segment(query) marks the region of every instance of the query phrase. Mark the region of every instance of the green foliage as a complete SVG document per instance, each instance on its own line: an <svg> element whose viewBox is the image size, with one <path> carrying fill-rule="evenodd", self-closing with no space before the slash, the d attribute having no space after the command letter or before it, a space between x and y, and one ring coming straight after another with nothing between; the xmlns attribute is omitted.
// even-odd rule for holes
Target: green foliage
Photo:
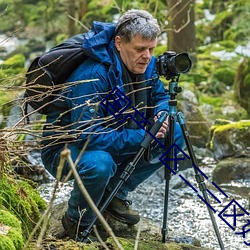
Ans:
<svg viewBox="0 0 250 250"><path fill-rule="evenodd" d="M160 45L156 47L154 51L154 55L157 57L162 54L166 51L167 51L166 45Z"/></svg>
<svg viewBox="0 0 250 250"><path fill-rule="evenodd" d="M233 86L234 81L236 73L235 73L239 65L240 56L232 52L235 47L235 42L226 40L227 41L223 41L214 43L204 46L198 48L198 63L195 69L191 70L193 75L195 84L199 87L200 91L209 94L216 95L226 92L227 88Z"/></svg>
<svg viewBox="0 0 250 250"><path fill-rule="evenodd" d="M223 11L216 14L215 18L208 28L210 35L211 33L212 42L219 41L223 40L224 35L224 31L228 29L231 25L233 18L233 14L230 10L229 12L227 9Z"/></svg>
<svg viewBox="0 0 250 250"><path fill-rule="evenodd" d="M55 43L57 45L61 43L67 39L68 38L66 34L60 34L56 36Z"/></svg>
<svg viewBox="0 0 250 250"><path fill-rule="evenodd" d="M207 114L206 118L211 120L214 121L218 119L225 119L225 118L231 121L237 121L249 118L247 113L245 109L240 106L237 102L237 100L235 100L233 92L229 91L224 91L226 92L220 95L214 96L213 96L209 94L199 93L199 103L201 107L205 105L210 105L212 110L212 113ZM230 112L225 113L223 110L224 107L233 107L232 111Z"/></svg>
<svg viewBox="0 0 250 250"><path fill-rule="evenodd" d="M238 69L237 74L234 85L235 89L235 95L241 106L244 107L247 111L250 116L250 104L249 100L250 90L250 60L249 58L245 58L245 59L241 64Z"/></svg>
<svg viewBox="0 0 250 250"><path fill-rule="evenodd" d="M223 97L220 96L216 97L211 97L207 95L201 95L199 98L200 103L204 103L209 104L215 107L220 107L224 104L224 100Z"/></svg>
<svg viewBox="0 0 250 250"><path fill-rule="evenodd" d="M245 0L233 1L235 0L224 1L218 0L212 1L208 0L204 0L201 4L196 4L196 13L198 21L196 27L197 35L197 39L199 43L207 43L208 36L210 40L209 43L212 42L226 40L230 40L236 42L237 46L239 44L244 45L249 42L250 32L249 28L246 24L250 22L250 17L249 13L250 9L250 2ZM204 12L205 9L214 15L214 19L208 20L205 19Z"/></svg>
<svg viewBox="0 0 250 250"><path fill-rule="evenodd" d="M25 71L24 64L25 66L25 59L24 55L20 54L16 54L4 61L4 62L1 66L2 69L0 75L0 84L1 84L5 83L6 79L6 77L15 76ZM15 83L12 85L17 85L21 84L22 80L21 83L17 78L13 81L11 82Z"/></svg>
<svg viewBox="0 0 250 250"><path fill-rule="evenodd" d="M15 67L20 68L24 67L25 62L25 58L24 55L20 54L16 54L4 61L3 65L2 63L2 68L3 70L8 69L12 67Z"/></svg>
<svg viewBox="0 0 250 250"><path fill-rule="evenodd" d="M222 68L217 68L213 73L213 78L224 84L228 86L232 86L234 82L235 74L235 70L231 69L228 67L220 67Z"/></svg>

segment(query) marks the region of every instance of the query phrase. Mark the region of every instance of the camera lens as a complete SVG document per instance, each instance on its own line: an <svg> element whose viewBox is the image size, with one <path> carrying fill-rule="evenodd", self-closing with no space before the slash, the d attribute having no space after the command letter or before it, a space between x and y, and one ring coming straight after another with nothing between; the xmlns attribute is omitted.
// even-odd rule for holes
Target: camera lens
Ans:
<svg viewBox="0 0 250 250"><path fill-rule="evenodd" d="M185 73L190 70L191 65L191 61L187 54L185 53L181 53L183 54L179 54L174 58L175 62L174 63L176 71L180 73Z"/></svg>

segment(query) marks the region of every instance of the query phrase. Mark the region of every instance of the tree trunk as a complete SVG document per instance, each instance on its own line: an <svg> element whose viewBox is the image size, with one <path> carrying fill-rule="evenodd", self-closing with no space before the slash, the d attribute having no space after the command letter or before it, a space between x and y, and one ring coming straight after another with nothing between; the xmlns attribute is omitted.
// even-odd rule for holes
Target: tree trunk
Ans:
<svg viewBox="0 0 250 250"><path fill-rule="evenodd" d="M167 0L167 3L169 11L168 37L168 50L171 50L177 53L185 52L189 53L189 54L193 61L197 60L196 59L196 49L195 26L195 9L194 11L195 0L182 0L178 1L174 0Z"/></svg>
<svg viewBox="0 0 250 250"><path fill-rule="evenodd" d="M79 7L78 16L79 20L81 20L83 16L87 13L87 8L88 10L87 5L88 5L87 0L82 0L80 1L79 2Z"/></svg>
<svg viewBox="0 0 250 250"><path fill-rule="evenodd" d="M68 27L68 32L69 36L72 36L76 34L76 21L73 19L77 19L76 14L76 5L75 0L69 0L67 4L68 14L70 17L69 16Z"/></svg>

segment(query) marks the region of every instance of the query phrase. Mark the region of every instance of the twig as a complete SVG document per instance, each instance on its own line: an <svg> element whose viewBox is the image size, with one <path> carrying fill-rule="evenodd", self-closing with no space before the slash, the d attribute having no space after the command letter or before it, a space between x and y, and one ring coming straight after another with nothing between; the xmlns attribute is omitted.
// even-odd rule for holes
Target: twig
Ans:
<svg viewBox="0 0 250 250"><path fill-rule="evenodd" d="M87 27L81 22L72 16L68 14L68 17L73 20L77 23L81 25L79 26L81 26L85 29L87 30L85 31L89 31L89 28Z"/></svg>
<svg viewBox="0 0 250 250"><path fill-rule="evenodd" d="M139 242L139 238L141 230L141 223L142 225L141 219L139 222L138 229L135 241L134 250L137 250L138 248Z"/></svg>
<svg viewBox="0 0 250 250"><path fill-rule="evenodd" d="M108 246L107 246L100 236L97 229L95 225L94 224L93 229L95 234L101 244L104 248L104 249L109 250Z"/></svg>
<svg viewBox="0 0 250 250"><path fill-rule="evenodd" d="M66 158L73 173L74 178L77 183L80 190L84 196L90 207L95 213L107 232L113 239L115 244L118 248L120 250L124 250L122 246L120 244L118 240L114 234L111 228L102 215L96 206L85 187L76 169L73 161L71 157L71 154L69 149L64 149L61 153L61 158Z"/></svg>
<svg viewBox="0 0 250 250"><path fill-rule="evenodd" d="M37 247L40 247L42 242L43 237L45 233L49 219L51 215L51 212L54 200L55 200L55 196L57 188L58 188L59 182L62 172L63 167L66 159L61 157L60 160L57 170L56 180L52 195L48 206L46 210L42 216L29 236L29 237L23 249L24 250L28 248L30 242L38 229L43 222L43 224L37 242Z"/></svg>

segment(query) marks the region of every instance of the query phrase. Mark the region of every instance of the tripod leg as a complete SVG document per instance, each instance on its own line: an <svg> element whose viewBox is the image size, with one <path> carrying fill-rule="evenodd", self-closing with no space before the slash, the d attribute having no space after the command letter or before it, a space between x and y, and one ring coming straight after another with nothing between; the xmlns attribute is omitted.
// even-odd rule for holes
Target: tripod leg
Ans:
<svg viewBox="0 0 250 250"><path fill-rule="evenodd" d="M206 202L207 207L213 226L216 235L220 246L221 250L225 250L220 234L214 215L212 210L209 206L210 204L208 196L206 190L206 184L205 184L203 175L197 170L198 166L198 162L195 156L190 140L188 130L187 130L183 114L180 112L178 112L177 115L178 120L184 137L191 161L193 166L196 166L197 168L194 167L196 181L197 181L199 188L203 195L204 199Z"/></svg>
<svg viewBox="0 0 250 250"><path fill-rule="evenodd" d="M165 178L165 190L164 205L163 222L162 231L161 229L162 235L162 242L165 243L166 241L166 237L168 230L167 226L168 212L169 189L169 187L171 176L171 171L166 167L164 168ZM165 139L165 147L168 148L172 145L174 144L174 124L175 120L174 115L170 114L169 117L169 130L168 135ZM167 159L173 159L174 157L174 151L172 148L168 153ZM174 169L174 161L169 161L168 164L168 166L172 169Z"/></svg>
<svg viewBox="0 0 250 250"><path fill-rule="evenodd" d="M166 241L166 236L168 232L167 224L168 214L168 209L169 191L169 187L171 175L170 169L169 171L166 167L165 170L165 171L169 173L165 173L165 190L164 203L164 207L163 222L162 231L161 229L162 235L162 242L165 243Z"/></svg>

